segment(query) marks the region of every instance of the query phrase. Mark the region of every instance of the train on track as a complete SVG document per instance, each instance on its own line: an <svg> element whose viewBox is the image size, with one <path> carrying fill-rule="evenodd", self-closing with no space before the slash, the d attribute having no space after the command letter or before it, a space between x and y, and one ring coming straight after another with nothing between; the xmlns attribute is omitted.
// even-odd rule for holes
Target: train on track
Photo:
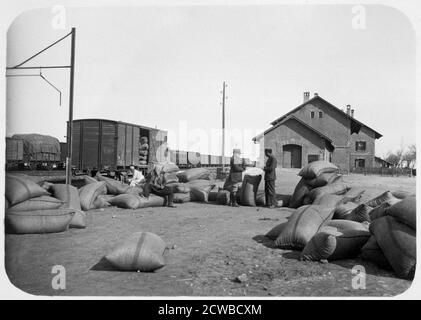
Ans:
<svg viewBox="0 0 421 320"><path fill-rule="evenodd" d="M81 119L73 121L72 148L72 171L74 175L83 174L95 174L99 172L113 176L116 173L126 172L131 164L145 172L148 162L160 162L168 160L178 165L181 169L199 167L220 167L223 163L229 167L230 157L202 154L198 152L174 150L168 150L167 141L167 131L124 122L102 119ZM10 138L6 138L6 170L21 169L41 170L64 169L66 164L67 150L67 144L59 141L55 138L49 136L35 135L15 135ZM247 158L243 158L244 163L249 166L256 165Z"/></svg>

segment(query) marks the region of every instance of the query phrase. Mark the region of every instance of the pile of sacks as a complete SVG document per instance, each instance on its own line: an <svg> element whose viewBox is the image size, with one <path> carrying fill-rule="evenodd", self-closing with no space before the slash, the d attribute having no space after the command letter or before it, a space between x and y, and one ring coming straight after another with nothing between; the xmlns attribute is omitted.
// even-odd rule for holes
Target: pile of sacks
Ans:
<svg viewBox="0 0 421 320"><path fill-rule="evenodd" d="M78 189L72 186L61 184L37 183L32 180L26 175L12 174L6 174L6 180L5 195L6 201L5 228L7 233L25 234L28 233L48 233L65 231L69 228L86 228L86 213L82 211Z"/></svg>
<svg viewBox="0 0 421 320"><path fill-rule="evenodd" d="M414 195L405 194L401 192L393 193L387 191L370 200L362 202L361 197L363 190L348 188L334 171L329 172L330 176L325 172L317 174L316 170L311 169L312 163L299 172L302 177L291 199L290 207L298 206L292 213L287 222L278 225L265 235L274 241L276 247L283 249L301 250L301 260L319 261L324 260L331 261L358 257L372 262L381 268L393 270L400 278L413 279L416 262L416 199ZM312 179L316 179L327 181L325 185L309 188ZM312 170L315 171L310 177L306 174ZM302 185L308 190L302 193ZM320 163L313 167L321 168ZM333 165L329 164L329 169L332 170Z"/></svg>
<svg viewBox="0 0 421 320"><path fill-rule="evenodd" d="M140 138L139 143L139 164L142 165L146 165L148 160L149 149L148 138L144 136Z"/></svg>
<svg viewBox="0 0 421 320"><path fill-rule="evenodd" d="M184 203L192 201L202 202L207 203L210 201L209 196L210 192L216 185L210 181L210 170L203 168L194 168L186 170L176 172L177 181L171 182L166 184L173 188L174 194L174 203Z"/></svg>

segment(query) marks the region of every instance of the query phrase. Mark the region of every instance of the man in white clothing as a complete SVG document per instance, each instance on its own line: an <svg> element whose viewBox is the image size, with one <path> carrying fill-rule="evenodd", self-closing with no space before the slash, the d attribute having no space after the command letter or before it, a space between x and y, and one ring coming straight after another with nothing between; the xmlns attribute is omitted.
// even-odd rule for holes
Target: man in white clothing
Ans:
<svg viewBox="0 0 421 320"><path fill-rule="evenodd" d="M136 186L141 183L144 182L145 182L145 178L141 172L137 170L136 170L134 165L131 165L130 168L130 170L132 174L132 178L128 180L130 184L130 186Z"/></svg>

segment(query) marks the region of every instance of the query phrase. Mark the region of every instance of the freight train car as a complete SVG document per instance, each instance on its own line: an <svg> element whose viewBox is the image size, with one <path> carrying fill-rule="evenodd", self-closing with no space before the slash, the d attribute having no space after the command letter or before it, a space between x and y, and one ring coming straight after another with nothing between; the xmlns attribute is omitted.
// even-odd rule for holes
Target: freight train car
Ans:
<svg viewBox="0 0 421 320"><path fill-rule="evenodd" d="M37 134L16 134L9 138L6 139L6 156L9 157L9 169L16 168L16 162L19 169L44 170L49 170L57 168L57 167L60 162L60 144L58 139L52 136Z"/></svg>
<svg viewBox="0 0 421 320"><path fill-rule="evenodd" d="M24 157L23 140L21 139L15 139L10 137L6 137L6 170L19 169L23 169L24 167Z"/></svg>
<svg viewBox="0 0 421 320"><path fill-rule="evenodd" d="M73 121L72 148L72 169L79 173L87 173L94 174L98 171L113 174L127 171L131 163L145 172L148 162L159 162L164 160L164 154L167 147L167 132L165 131L144 126L124 122L101 119L80 119ZM141 151L147 150L146 155L143 151L141 156Z"/></svg>

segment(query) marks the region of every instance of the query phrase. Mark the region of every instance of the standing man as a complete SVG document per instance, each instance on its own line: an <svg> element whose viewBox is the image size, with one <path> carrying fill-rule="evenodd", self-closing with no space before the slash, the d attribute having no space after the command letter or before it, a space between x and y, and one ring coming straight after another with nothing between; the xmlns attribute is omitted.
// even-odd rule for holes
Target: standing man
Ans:
<svg viewBox="0 0 421 320"><path fill-rule="evenodd" d="M277 162L276 158L272 155L272 149L265 149L265 155L267 158L266 164L264 168L265 176L264 178L265 182L265 195L266 205L270 208L274 208L278 206L275 200L275 194L276 196L275 190L276 172Z"/></svg>
<svg viewBox="0 0 421 320"><path fill-rule="evenodd" d="M238 190L242 183L242 173L245 169L245 165L243 159L239 156L241 156L241 149L233 149L233 155L230 160L230 170L228 178L226 182L227 190L230 191L230 206L237 207L239 206L236 200Z"/></svg>

